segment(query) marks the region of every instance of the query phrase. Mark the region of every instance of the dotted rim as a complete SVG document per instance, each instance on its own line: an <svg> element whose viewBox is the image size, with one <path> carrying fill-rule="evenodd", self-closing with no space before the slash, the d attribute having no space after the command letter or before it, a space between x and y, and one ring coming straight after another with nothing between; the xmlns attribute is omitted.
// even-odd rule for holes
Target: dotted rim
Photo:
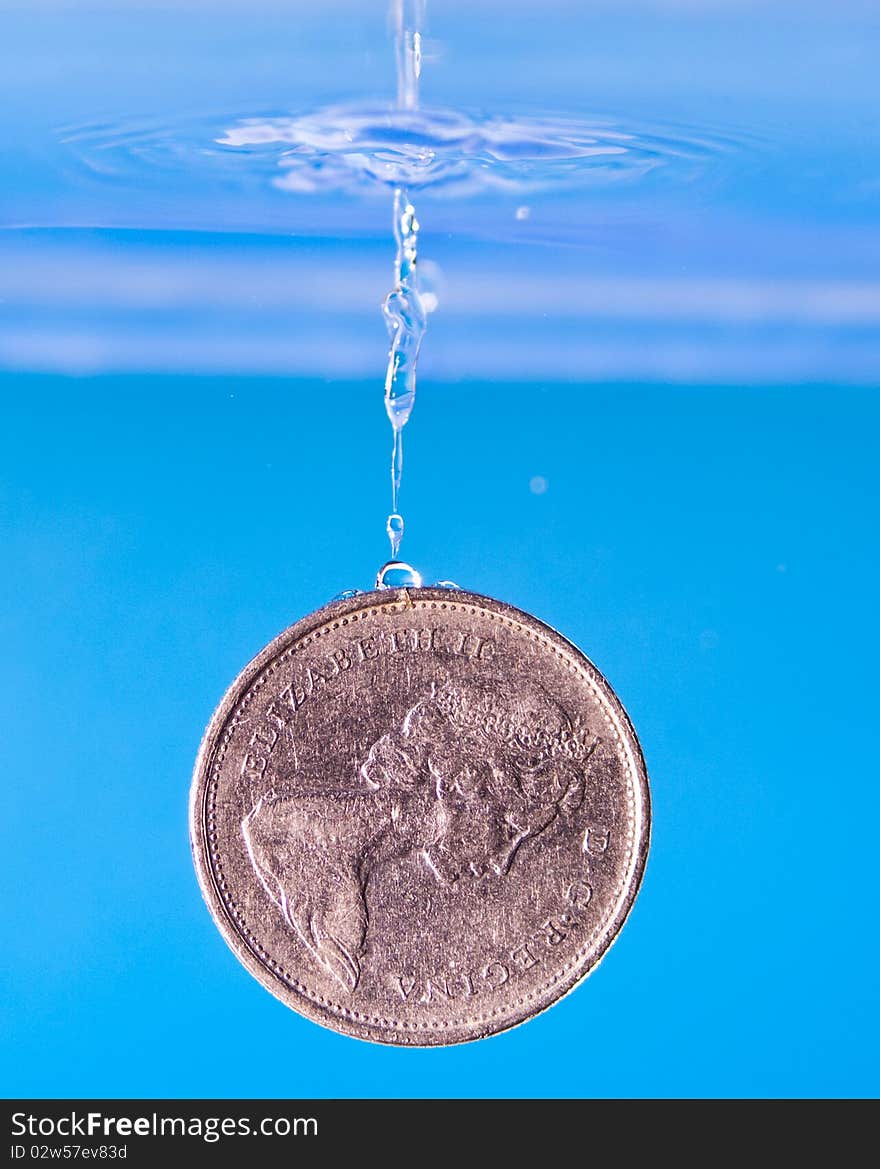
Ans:
<svg viewBox="0 0 880 1169"><path fill-rule="evenodd" d="M206 731L194 772L191 814L193 850L205 899L226 940L243 961L244 955L224 927L226 922L260 969L272 978L273 985L259 979L274 993L291 990L316 1008L306 1016L333 1027L323 1014L355 1022L363 1027L412 1033L466 1030L506 1019L480 1036L509 1028L533 1015L521 1009L541 1000L539 1011L554 1004L596 966L619 933L638 892L645 865L650 814L650 798L642 754L631 723L608 682L581 651L551 627L505 603L466 592L439 600L434 589L395 589L393 594L365 594L332 604L300 620L279 635L243 669L229 688ZM585 682L601 708L626 764L627 854L607 912L571 958L539 987L490 1011L460 1019L413 1021L363 1013L327 998L305 984L271 957L249 928L229 891L218 849L216 811L219 780L229 743L253 700L284 663L306 647L343 626L387 612L423 609L460 611L489 618L544 646ZM547 997L576 969L579 973L558 995ZM637 826L636 793L640 794L643 814ZM200 854L208 860L208 874L199 865ZM503 605L504 613L493 610L492 605ZM215 910L222 907L225 923ZM287 996L281 1000L297 1009ZM379 1035L386 1043L395 1039Z"/></svg>

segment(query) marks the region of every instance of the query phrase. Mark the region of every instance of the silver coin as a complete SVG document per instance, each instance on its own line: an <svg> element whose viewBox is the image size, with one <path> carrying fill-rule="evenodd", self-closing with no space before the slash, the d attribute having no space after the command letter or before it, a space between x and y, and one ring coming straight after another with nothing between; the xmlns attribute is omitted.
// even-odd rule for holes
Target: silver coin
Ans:
<svg viewBox="0 0 880 1169"><path fill-rule="evenodd" d="M361 1039L404 1045L450 1044L481 1038L523 1022L558 1000L595 967L621 928L636 895L646 861L650 821L649 791L642 753L627 715L607 682L587 658L553 629L509 605L477 594L422 588L376 592L333 603L289 627L247 666L230 688L208 726L197 761L191 797L191 844L204 897L224 937L244 966L284 1003L316 1022Z"/></svg>

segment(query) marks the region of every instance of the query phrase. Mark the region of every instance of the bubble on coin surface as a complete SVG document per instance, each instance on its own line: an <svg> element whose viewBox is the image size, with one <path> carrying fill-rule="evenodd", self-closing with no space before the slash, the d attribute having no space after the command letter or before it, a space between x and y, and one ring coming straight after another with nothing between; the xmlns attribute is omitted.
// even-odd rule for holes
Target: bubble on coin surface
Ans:
<svg viewBox="0 0 880 1169"><path fill-rule="evenodd" d="M207 727L196 765L191 796L191 844L203 895L222 935L245 967L279 999L313 1021L362 1039L409 1046L450 1044L483 1038L529 1019L564 996L596 966L622 927L641 882L650 838L650 801L644 761L632 725L609 684L581 651L541 621L505 603L472 593L439 588L407 588L346 596L295 623L262 651L236 678Z"/></svg>

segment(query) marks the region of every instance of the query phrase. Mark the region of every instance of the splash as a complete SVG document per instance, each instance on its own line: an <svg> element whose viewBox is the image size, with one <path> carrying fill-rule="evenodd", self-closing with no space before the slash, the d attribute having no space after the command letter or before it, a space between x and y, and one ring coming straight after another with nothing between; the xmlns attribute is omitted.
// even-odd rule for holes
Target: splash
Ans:
<svg viewBox="0 0 880 1169"><path fill-rule="evenodd" d="M469 210L470 221L483 210L491 215L491 236L498 238L497 200L526 199L535 195L592 194L651 185L652 191L670 190L678 197L703 183L723 181L750 159L753 167L771 148L759 137L714 126L556 112L532 114L440 107L400 108L394 103L364 101L262 115L180 117L166 122L133 118L117 123L72 124L60 130L69 172L77 183L126 191L125 209L138 208L138 226L164 225L161 208L146 202L146 193L167 189L179 200L183 191L221 188L228 194L248 198L249 223L258 199L261 222L273 222L283 210L283 223L289 224L290 208L274 203L272 191L297 196L340 194L361 198L386 197L387 192L401 186L417 197L425 190L435 199L476 200ZM226 226L221 202L201 206L199 224Z"/></svg>

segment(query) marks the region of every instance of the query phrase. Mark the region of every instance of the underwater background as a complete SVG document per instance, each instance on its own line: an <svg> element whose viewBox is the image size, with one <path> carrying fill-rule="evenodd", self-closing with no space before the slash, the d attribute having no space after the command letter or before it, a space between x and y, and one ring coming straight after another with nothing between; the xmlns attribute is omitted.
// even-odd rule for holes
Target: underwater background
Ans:
<svg viewBox="0 0 880 1169"><path fill-rule="evenodd" d="M612 3L427 3L419 110L397 110L392 36L382 2L6 0L0 20L0 401L0 634L5 810L0 1086L8 1097L866 1096L877 1095L876 750L878 400L880 324L880 15L873 4L647 0ZM517 604L563 632L597 664L625 703L644 747L654 798L653 845L637 906L605 961L576 992L527 1025L477 1044L421 1052L366 1045L315 1026L276 1002L235 962L202 904L189 853L186 798L203 727L232 677L274 634L345 588L369 588L387 555L390 430L381 399L388 343L380 306L393 281L392 189L404 183L418 208L421 288L430 306L401 489L403 556L424 574Z"/></svg>

